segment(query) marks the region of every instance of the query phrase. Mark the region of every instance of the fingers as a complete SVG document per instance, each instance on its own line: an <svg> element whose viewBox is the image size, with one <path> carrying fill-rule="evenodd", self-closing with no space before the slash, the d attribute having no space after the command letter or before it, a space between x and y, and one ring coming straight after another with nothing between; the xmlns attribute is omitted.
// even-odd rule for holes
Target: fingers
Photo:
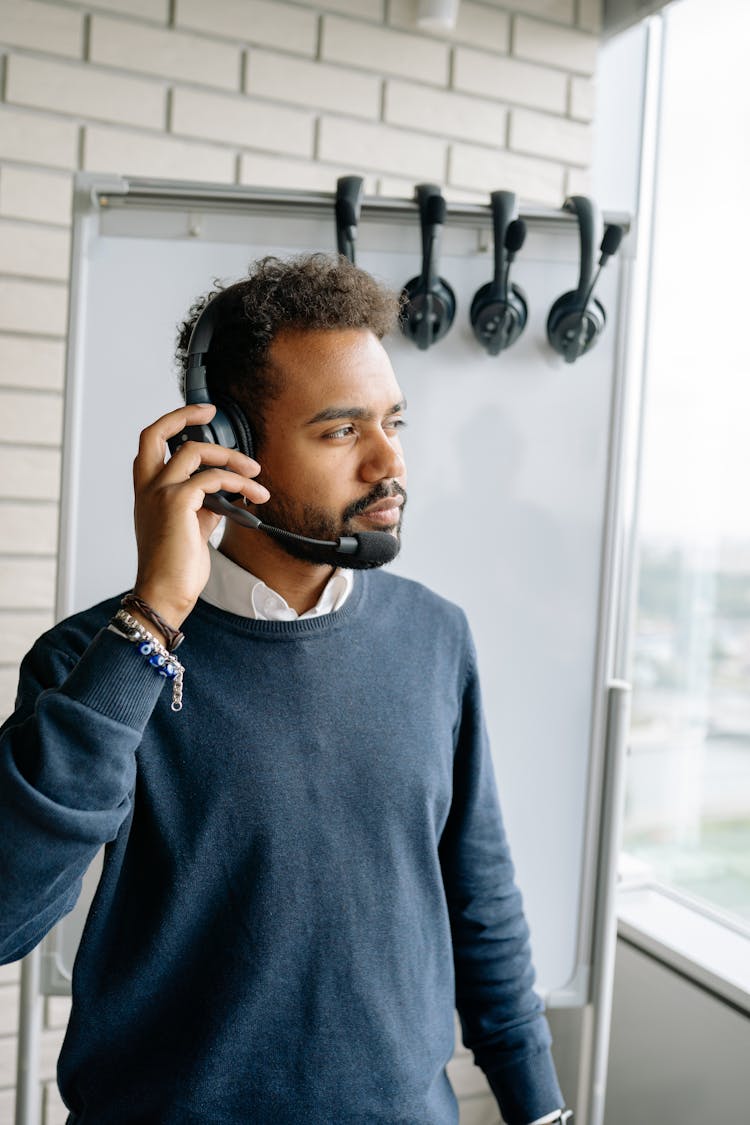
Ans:
<svg viewBox="0 0 750 1125"><path fill-rule="evenodd" d="M208 443L188 441L181 446L158 477L158 486L167 487L192 480L203 493L224 490L241 493L254 502L262 503L269 498L268 490L261 484L249 478L257 476L260 471L259 463L239 451ZM224 471L221 477L216 476L216 471ZM218 480L224 482L215 485Z"/></svg>
<svg viewBox="0 0 750 1125"><path fill-rule="evenodd" d="M227 468L246 477L256 477L260 471L260 464L256 461L235 449L231 450L223 446L205 442L187 441L181 445L161 472L160 479L166 484L178 483L186 479L202 467L212 467Z"/></svg>
<svg viewBox="0 0 750 1125"><path fill-rule="evenodd" d="M210 442L188 441L181 444L165 466L164 460L167 440L178 434L188 426L197 426L209 422L215 411L213 404L182 407L163 416L141 432L138 454L132 464L136 494L148 487L169 487L187 482L201 469L200 482L196 481L201 494L222 490L241 493L254 503L264 503L269 497L268 490L262 485L249 479L260 473L260 463L240 452ZM216 483L217 477L206 478L210 466L228 470L221 479L222 483Z"/></svg>
<svg viewBox="0 0 750 1125"><path fill-rule="evenodd" d="M198 471L181 484L172 486L172 488L179 488L192 498L191 506L196 510L200 508L206 494L221 491L241 494L253 503L265 503L271 495L264 486L256 481L221 468L206 468L202 471Z"/></svg>
<svg viewBox="0 0 750 1125"><path fill-rule="evenodd" d="M163 416L141 432L138 453L133 464L134 481L137 489L144 486L162 471L164 464L167 440L175 436L189 425L199 425L208 423L214 415L216 408L213 404L201 404L181 407Z"/></svg>

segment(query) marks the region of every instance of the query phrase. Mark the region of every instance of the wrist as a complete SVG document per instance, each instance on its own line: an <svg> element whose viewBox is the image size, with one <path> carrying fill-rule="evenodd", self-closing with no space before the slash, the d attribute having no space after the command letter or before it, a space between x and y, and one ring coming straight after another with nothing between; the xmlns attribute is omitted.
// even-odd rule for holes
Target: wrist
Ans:
<svg viewBox="0 0 750 1125"><path fill-rule="evenodd" d="M156 607L132 590L121 599L121 606L130 611L131 615L135 615L134 620L148 629L153 637L170 652L175 651L185 638L178 627L170 621L166 620Z"/></svg>
<svg viewBox="0 0 750 1125"><path fill-rule="evenodd" d="M192 611L195 602L177 600L172 596L164 593L152 585L137 582L131 592L159 614L172 629L179 630L182 624ZM136 617L138 614L131 608L130 612Z"/></svg>

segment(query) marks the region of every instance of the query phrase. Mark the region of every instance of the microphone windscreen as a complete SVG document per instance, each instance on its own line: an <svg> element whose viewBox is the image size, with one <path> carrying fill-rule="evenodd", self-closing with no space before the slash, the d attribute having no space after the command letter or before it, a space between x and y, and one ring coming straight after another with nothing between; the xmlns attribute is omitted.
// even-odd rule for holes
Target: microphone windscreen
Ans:
<svg viewBox="0 0 750 1125"><path fill-rule="evenodd" d="M357 569L384 565L396 558L400 548L400 540L389 532L362 532L355 535L359 545L355 555L339 556L339 565Z"/></svg>
<svg viewBox="0 0 750 1125"><path fill-rule="evenodd" d="M446 204L444 198L440 195L434 195L429 197L425 209L425 218L428 225L442 224L445 222L446 208Z"/></svg>
<svg viewBox="0 0 750 1125"><path fill-rule="evenodd" d="M524 243L526 235L526 224L522 219L517 219L512 222L508 226L505 238L505 247L508 252L514 254L521 249Z"/></svg>
<svg viewBox="0 0 750 1125"><path fill-rule="evenodd" d="M601 245L601 253L610 256L614 255L618 250L623 237L623 229L619 225L613 224L607 226L605 230Z"/></svg>

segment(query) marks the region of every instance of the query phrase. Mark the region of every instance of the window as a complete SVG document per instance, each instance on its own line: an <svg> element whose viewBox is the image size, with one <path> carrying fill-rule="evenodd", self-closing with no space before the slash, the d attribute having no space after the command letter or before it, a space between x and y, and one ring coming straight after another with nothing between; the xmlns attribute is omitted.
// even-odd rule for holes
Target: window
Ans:
<svg viewBox="0 0 750 1125"><path fill-rule="evenodd" d="M750 7L745 0L684 0L667 8L657 174L639 511L638 592L632 655L633 711L625 815L624 850L649 862L654 878L750 925L750 220L750 69L746 58L750 34Z"/></svg>

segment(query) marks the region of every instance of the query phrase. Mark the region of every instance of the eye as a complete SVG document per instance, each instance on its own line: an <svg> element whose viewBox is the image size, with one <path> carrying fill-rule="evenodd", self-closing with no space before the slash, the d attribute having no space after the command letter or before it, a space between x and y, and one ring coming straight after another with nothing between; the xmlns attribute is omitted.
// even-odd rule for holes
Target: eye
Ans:
<svg viewBox="0 0 750 1125"><path fill-rule="evenodd" d="M408 424L405 418L398 416L388 420L385 424L385 428L389 428L395 430L403 429L407 427Z"/></svg>
<svg viewBox="0 0 750 1125"><path fill-rule="evenodd" d="M354 427L351 425L345 425L336 430L322 435L326 439L331 439L335 440L347 437L354 433Z"/></svg>

